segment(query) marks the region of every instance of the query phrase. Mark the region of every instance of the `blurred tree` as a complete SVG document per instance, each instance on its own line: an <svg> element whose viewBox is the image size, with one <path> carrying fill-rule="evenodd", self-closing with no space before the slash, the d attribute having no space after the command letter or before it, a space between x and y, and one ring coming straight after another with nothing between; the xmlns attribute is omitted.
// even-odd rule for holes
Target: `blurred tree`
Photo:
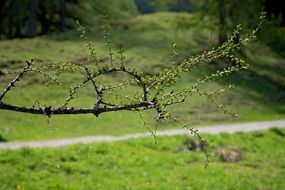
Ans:
<svg viewBox="0 0 285 190"><path fill-rule="evenodd" d="M226 27L228 22L229 17L227 11L226 7L225 0L218 0L218 6L219 14L218 12L219 24L219 35L218 33L219 44L222 44L226 42L228 38L227 35Z"/></svg>
<svg viewBox="0 0 285 190"><path fill-rule="evenodd" d="M148 0L134 0L135 3L139 12L144 13L150 13L154 12L154 7L150 5L150 2L152 1Z"/></svg>
<svg viewBox="0 0 285 190"><path fill-rule="evenodd" d="M138 7L138 10L143 13L149 13L157 11L165 11L184 12L188 12L192 11L193 7L192 6L192 1L194 0L134 0L136 3Z"/></svg>
<svg viewBox="0 0 285 190"><path fill-rule="evenodd" d="M259 33L258 38L273 49L276 52L283 57L285 57L285 5L285 1L273 0L265 0L265 11L267 12L267 16L269 20L263 27L263 30Z"/></svg>
<svg viewBox="0 0 285 190"><path fill-rule="evenodd" d="M27 19L27 12L25 8L27 5L27 0L21 0L23 1L15 0L16 1L8 0L4 0L6 1L1 1L0 12L0 26L1 26L0 30L0 34L1 38L6 37L4 36L11 37L20 37L24 35L24 33L23 26L24 26Z"/></svg>
<svg viewBox="0 0 285 190"><path fill-rule="evenodd" d="M280 19L280 22L282 26L285 26L285 1L275 0L266 0L265 3L265 9L268 15L268 18L271 19Z"/></svg>
<svg viewBox="0 0 285 190"><path fill-rule="evenodd" d="M228 32L233 30L236 25L241 24L246 28L252 26L253 23L255 23L259 16L263 6L264 0L193 0L193 4L201 14L203 18L209 18L214 20L214 25L216 25L218 29L218 35L219 43L222 44L227 40Z"/></svg>
<svg viewBox="0 0 285 190"><path fill-rule="evenodd" d="M78 20L85 25L93 25L101 15L110 15L111 18L116 19L126 18L136 14L137 10L133 0L122 0L118 1L108 0L103 1L99 0L57 0L59 1L51 0L0 0L0 38L29 37L33 37L37 34L46 34L50 32L58 31L62 32L75 26L75 20Z"/></svg>
<svg viewBox="0 0 285 190"><path fill-rule="evenodd" d="M60 31L64 32L65 28L65 0L60 0Z"/></svg>
<svg viewBox="0 0 285 190"><path fill-rule="evenodd" d="M193 10L192 1L193 0L176 0L174 4L171 7L171 11L180 12L191 12Z"/></svg>
<svg viewBox="0 0 285 190"><path fill-rule="evenodd" d="M27 36L30 37L35 37L36 33L36 0L29 0L28 11L28 19Z"/></svg>
<svg viewBox="0 0 285 190"><path fill-rule="evenodd" d="M55 31L56 30L58 21L57 16L58 18L57 14L59 11L60 7L58 3L54 3L54 1L52 0L46 0L44 1L38 1L37 19L39 23L41 31L41 34L44 34Z"/></svg>

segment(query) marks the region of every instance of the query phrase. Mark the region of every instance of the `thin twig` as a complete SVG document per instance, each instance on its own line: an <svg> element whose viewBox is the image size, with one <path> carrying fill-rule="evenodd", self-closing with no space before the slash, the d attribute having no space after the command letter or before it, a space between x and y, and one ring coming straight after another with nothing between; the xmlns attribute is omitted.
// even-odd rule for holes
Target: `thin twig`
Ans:
<svg viewBox="0 0 285 190"><path fill-rule="evenodd" d="M19 74L10 82L2 92L0 95L0 102L11 89L11 88L15 86L16 82L20 80L29 69L29 68L32 64L33 60L29 60L31 61L27 61L25 66Z"/></svg>

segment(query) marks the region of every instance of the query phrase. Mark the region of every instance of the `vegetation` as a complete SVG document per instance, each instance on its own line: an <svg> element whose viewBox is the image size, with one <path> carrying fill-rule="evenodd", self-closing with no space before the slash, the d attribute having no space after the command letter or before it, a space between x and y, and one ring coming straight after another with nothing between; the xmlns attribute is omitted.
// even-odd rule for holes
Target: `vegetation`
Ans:
<svg viewBox="0 0 285 190"><path fill-rule="evenodd" d="M113 41L123 45L126 50L126 64L131 67L135 64L136 68L150 74L155 74L165 68L170 67L171 63L168 58L171 53L170 42L176 40L177 49L180 53L176 60L183 60L186 54L195 54L208 47L211 40L209 31L205 30L197 35L197 31L201 28L194 27L198 21L198 16L182 13L158 13L151 15L144 15L124 22L114 23ZM245 50L247 62L252 65L249 71L243 75L237 74L223 78L226 80L217 80L204 85L203 90L210 91L232 83L237 84L235 89L217 100L221 103L228 105L230 109L239 114L239 121L252 121L284 118L282 111L285 105L279 103L283 98L280 88L284 79L283 74L274 68L279 67L283 60L260 42L255 42ZM42 139L104 134L121 134L142 131L146 129L138 122L139 117L136 113L132 114L128 112L112 113L95 118L91 116L69 116L65 117L57 116L50 121L54 132L50 133L43 117L20 114L11 114L5 111L1 111L1 133L3 137L10 140L15 139ZM2 60L2 67L10 69L20 69L19 63L32 57L38 65L53 60L64 62L68 60L73 63L85 62L86 52L83 48L77 49L85 43L78 39L75 34L70 33L64 36L51 38L43 37L30 40L22 40L4 41L0 43L3 49ZM7 102L25 105L32 105L35 99L40 100L41 104L57 106L61 105L68 93L59 87L40 87L45 80L37 75L31 75L19 84L6 98ZM206 124L224 121L232 121L231 116L216 112L215 106L208 105L207 98L195 94L182 106L176 106L171 110L175 110L175 116L193 124ZM187 74L179 80L179 85L174 85L174 91L189 87L189 82L195 83L197 79L209 74L216 69L214 65L202 66L198 69L194 69L191 74ZM80 96L71 102L71 106L89 106L93 99L92 86L88 86L80 91ZM101 36L95 36L94 40L97 41L97 51L105 64L109 57L102 56L106 50ZM66 73L63 77L70 86L76 85L76 80L82 79L78 74ZM107 79L113 84L124 80L121 75L113 75ZM145 116L150 126L155 126L153 113L146 112ZM161 122L158 128L178 127L174 122ZM2 77L5 83L1 83L3 89L10 78ZM134 86L128 86L129 91L137 90ZM258 49L263 53L255 54L254 49ZM54 39L61 39L57 43ZM208 40L201 41L200 39L208 39ZM124 120L125 116L129 120ZM186 36L189 40L185 41ZM115 128L120 130L113 130Z"/></svg>
<svg viewBox="0 0 285 190"><path fill-rule="evenodd" d="M152 0L151 11L194 11L190 13L162 12L139 16L133 0L112 1L84 0L39 1L35 0L4 0L0 4L0 142L18 140L37 140L99 135L116 135L149 130L150 135L156 136L156 130L183 126L195 136L155 137L155 144L152 137L113 143L80 144L56 149L40 149L0 150L0 189L99 189L278 189L285 189L284 179L284 142L285 130L275 129L264 132L211 135L200 135L192 126L234 121L239 122L276 119L285 119L284 34L284 15L283 2L262 0L243 1L213 0L200 1L184 0ZM254 29L261 5L265 5L270 21L266 21L261 32L257 33L261 23ZM74 19L78 19L86 28L79 25L81 40L74 31ZM100 21L98 15L107 13L113 19ZM148 0L135 0L135 2L148 2ZM80 113L84 115L63 115ZM24 66L23 60L28 60Z"/></svg>
<svg viewBox="0 0 285 190"><path fill-rule="evenodd" d="M108 50L109 56L109 64L102 64L97 54L96 49L87 39L85 28L79 25L78 29L81 33L81 37L87 41L86 46L89 50L89 55L88 62L94 65L89 66L83 63L76 64L52 62L43 66L39 65L33 65L33 60L27 61L24 67L9 84L5 87L0 95L0 109L12 111L46 116L48 123L51 116L56 115L85 114L92 114L98 117L101 113L126 110L138 112L144 126L155 136L156 130L152 130L144 118L143 111L153 109L155 110L157 115L156 121L165 120L171 120L181 125L187 129L199 139L203 141L197 131L175 118L167 108L176 104L181 104L185 102L186 98L194 94L204 95L220 110L227 114L237 117L234 113L215 101L216 97L233 88L232 84L221 89L216 89L212 91L204 91L199 87L203 84L244 69L248 67L242 59L238 58L235 54L235 50L240 48L244 45L251 39L255 37L256 33L261 27L264 16L262 14L260 23L253 32L236 43L234 39L240 35L240 26L235 30L232 37L220 47L214 47L210 50L182 61L177 61L178 52L174 43L171 67L156 75L147 75L125 65L125 57L123 48L119 46L119 61L116 61L110 36L110 27L108 19L104 18L103 32L103 36L105 40L105 45ZM69 90L69 94L64 102L61 106L55 107L51 105L42 105L39 100L35 100L33 106L26 106L8 103L3 100L15 85L19 81L29 72L35 74L41 74L47 81L44 83L48 86L55 85ZM209 63L221 58L227 58L231 61L233 65L227 66L201 78L195 83L189 87L176 91L172 88L182 76L201 64ZM92 107L68 107L71 100L73 100L81 88L85 87L90 82L92 85L95 96L95 100ZM99 79L105 76L114 73L122 73L132 78L116 85L110 84L104 85ZM84 78L81 82L73 87L61 81L59 77L67 72L83 74ZM139 91L132 92L133 95L124 92L129 85L135 85L142 89ZM1 71L2 75L14 74L14 71Z"/></svg>
<svg viewBox="0 0 285 190"><path fill-rule="evenodd" d="M42 1L32 0L3 0L0 4L0 39L5 38L33 37L54 32L63 32L67 30L74 29L75 25L75 20L79 20L86 25L96 23L101 15L109 14L112 18L117 19L127 18L136 14L137 13L135 5L132 0L125 0L115 1L107 0L103 2L99 0L61 0L57 1L49 0Z"/></svg>
<svg viewBox="0 0 285 190"><path fill-rule="evenodd" d="M0 189L8 190L13 189L44 189L162 189L201 189L210 190L217 189L221 190L236 189L242 190L259 189L281 190L285 188L284 176L285 151L283 147L285 130L274 129L267 132L256 132L248 134L239 133L231 135L226 134L214 135L205 135L210 144L209 150L211 162L208 168L204 169L204 155L199 151L189 151L187 144L190 138L185 136L167 137L159 137L157 146L153 142L153 138L148 138L112 143L81 144L57 149L29 149L25 148L20 150L0 150L0 178L1 182ZM234 162L226 162L219 159L219 150L238 150L241 160Z"/></svg>

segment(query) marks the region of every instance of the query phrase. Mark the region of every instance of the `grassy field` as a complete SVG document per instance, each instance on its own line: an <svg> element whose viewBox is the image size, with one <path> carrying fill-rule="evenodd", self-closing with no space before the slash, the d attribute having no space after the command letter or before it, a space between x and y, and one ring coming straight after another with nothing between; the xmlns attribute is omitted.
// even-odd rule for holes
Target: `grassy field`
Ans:
<svg viewBox="0 0 285 190"><path fill-rule="evenodd" d="M285 87L285 78L282 73L285 61L268 47L259 41L255 41L243 50L243 55L247 62L251 64L251 70L231 76L204 86L205 89L221 88L225 85L233 83L237 85L233 91L220 98L219 102L227 105L240 116L235 121L229 116L217 111L214 105L209 105L206 98L198 96L193 96L182 106L177 106L172 108L177 116L195 125L200 125L227 122L238 122L279 119L285 118ZM194 15L183 13L156 13L158 14L143 15L119 22L113 23L113 39L115 49L120 43L126 50L127 64L148 73L157 73L171 64L170 58L172 43L176 41L180 54L179 59L183 59L210 47L215 43L215 31L211 32L198 26L199 19ZM7 140L21 140L46 139L93 135L111 134L116 135L147 130L141 126L137 113L122 112L105 114L97 118L93 116L57 116L52 118L51 123L54 132L50 132L45 117L0 111L0 135ZM0 41L0 68L18 69L23 65L23 61L33 58L36 64L41 64L54 60L65 62L85 62L88 52L84 47L84 43L74 31L61 35L54 35L38 37L34 39L19 39ZM68 93L59 87L46 88L42 86L43 80L40 76L30 75L11 92L4 101L28 105L32 105L36 98L44 105L51 104L55 106L62 105ZM199 78L215 70L215 66L203 66L184 76L175 88L188 86ZM89 30L90 37L96 42L97 51L103 61L107 61L107 52L98 27L94 27ZM90 85L85 90L81 91L79 97L72 102L71 106L91 106L94 101L94 95ZM75 85L80 78L79 74L68 73L63 77L69 85ZM162 128L180 127L172 123L165 122L158 127ZM110 82L115 83L122 80L122 76L111 76ZM152 126L155 115L146 112L147 119ZM4 87L9 78L0 78L0 87ZM128 92L132 92L135 88L131 86Z"/></svg>
<svg viewBox="0 0 285 190"><path fill-rule="evenodd" d="M185 136L165 137L158 137L158 145L154 144L153 138L148 138L112 143L99 143L84 145L77 145L54 149L21 149L16 151L8 150L0 150L0 189L7 190L17 189L22 190L27 189L31 190L36 189L73 189L98 189L102 190L113 189L123 190L132 189L191 190L261 190L278 190L285 189L285 151L284 147L285 139L285 130L273 129L266 132L242 133L213 135L204 135L210 145L208 151L210 155L210 166L205 170L205 157L202 151L189 151L185 142L189 142L189 137ZM237 162L223 162L219 158L221 151L235 150L238 154Z"/></svg>

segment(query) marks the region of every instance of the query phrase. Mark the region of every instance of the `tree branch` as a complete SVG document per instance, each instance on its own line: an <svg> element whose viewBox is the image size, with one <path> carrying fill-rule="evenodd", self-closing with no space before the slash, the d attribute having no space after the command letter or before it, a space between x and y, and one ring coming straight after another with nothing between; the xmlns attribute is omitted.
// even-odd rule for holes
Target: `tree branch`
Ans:
<svg viewBox="0 0 285 190"><path fill-rule="evenodd" d="M2 92L0 95L0 103L5 96L11 89L11 88L15 86L16 82L20 80L24 75L27 71L28 73L29 68L32 64L33 60L28 61L25 63L27 63L26 65L20 73L10 82Z"/></svg>
<svg viewBox="0 0 285 190"><path fill-rule="evenodd" d="M60 115L81 114L93 114L97 116L102 113L115 111L126 110L132 111L144 109L150 109L154 107L154 104L151 102L147 102L143 101L138 103L133 104L129 104L120 106L111 106L88 108L72 108L74 107L69 108L63 107L57 108L53 108L50 106L43 108L38 108L22 106L4 103L0 101L0 110L6 110L19 112L26 113L34 114L51 116L54 115Z"/></svg>

